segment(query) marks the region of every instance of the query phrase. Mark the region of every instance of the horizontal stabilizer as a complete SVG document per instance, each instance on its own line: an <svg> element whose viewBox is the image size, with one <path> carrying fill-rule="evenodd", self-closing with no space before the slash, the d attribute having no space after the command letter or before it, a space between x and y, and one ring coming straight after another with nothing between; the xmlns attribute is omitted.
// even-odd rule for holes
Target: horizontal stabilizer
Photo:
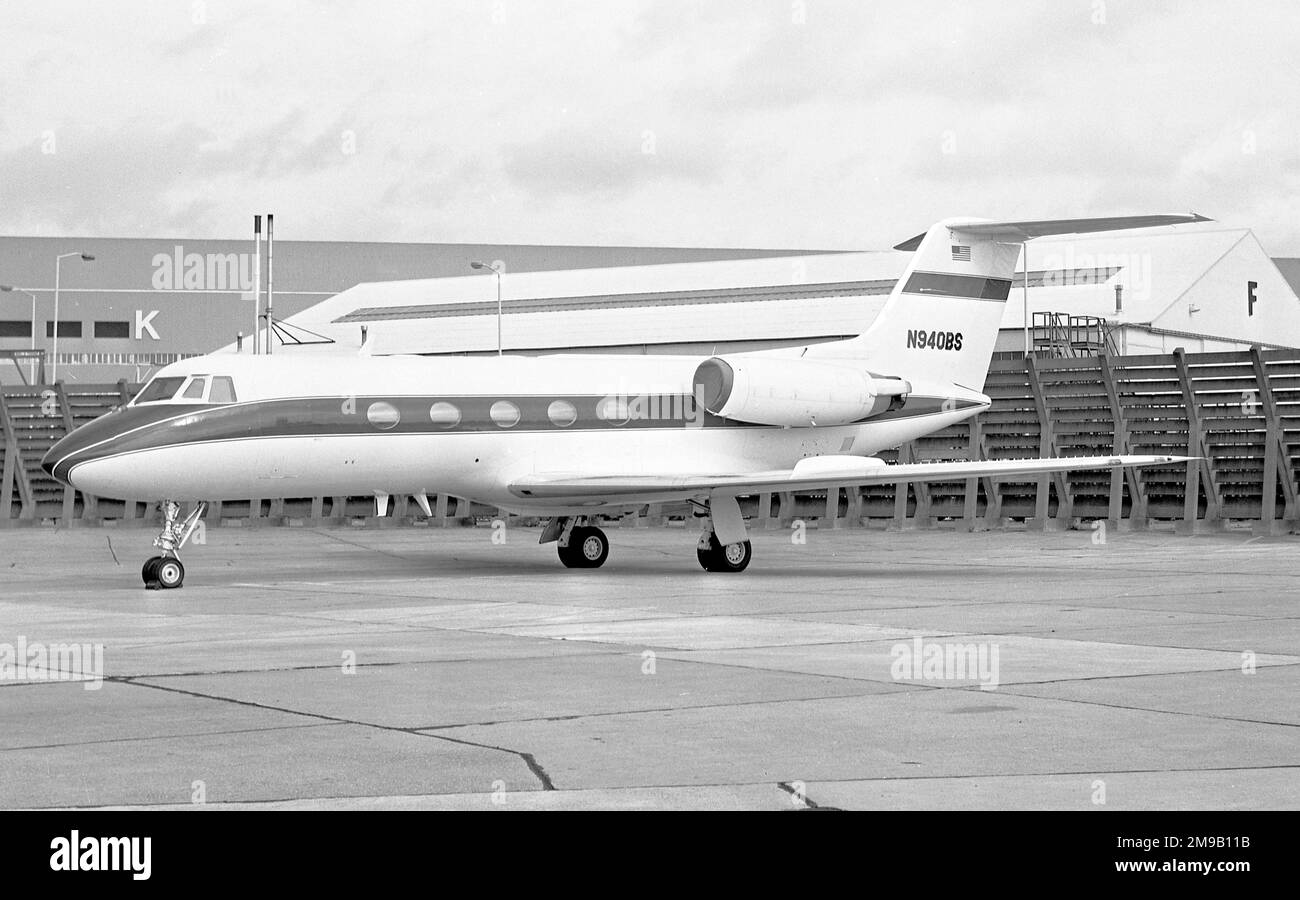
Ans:
<svg viewBox="0 0 1300 900"><path fill-rule="evenodd" d="M1211 221L1197 214L1182 215L1154 215L1006 222L989 222L973 221L966 226L954 221L948 225L953 231L1007 243L1017 243L1039 237L1064 234L1075 234L1166 226ZM924 233L894 246L897 251L916 251L926 235Z"/></svg>
<svg viewBox="0 0 1300 900"><path fill-rule="evenodd" d="M1116 455L1087 457L997 460L890 465L874 458L840 457L813 458L825 463L814 465L801 464L790 470L711 475L629 474L586 475L533 475L512 482L508 487L515 496L531 499L588 500L598 499L616 503L644 497L656 500L681 499L715 493L726 495L818 489L847 485L885 484L902 481L951 481L982 477L1003 478L1126 466L1166 465L1186 462L1194 458L1177 456Z"/></svg>

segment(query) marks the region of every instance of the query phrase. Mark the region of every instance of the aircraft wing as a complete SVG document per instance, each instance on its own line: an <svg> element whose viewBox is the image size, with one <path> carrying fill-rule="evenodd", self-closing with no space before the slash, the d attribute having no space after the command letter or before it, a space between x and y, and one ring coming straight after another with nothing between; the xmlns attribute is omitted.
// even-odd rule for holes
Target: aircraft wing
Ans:
<svg viewBox="0 0 1300 900"><path fill-rule="evenodd" d="M792 469L703 475L665 474L537 474L521 477L509 483L509 490L520 498L588 501L600 499L649 501L717 494L727 495L819 489L847 485L865 485L911 481L952 481L981 477L1004 478L1126 466L1168 465L1189 461L1193 457L1140 455L996 460L889 465L876 458L825 456L804 459Z"/></svg>
<svg viewBox="0 0 1300 900"><path fill-rule="evenodd" d="M951 230L1007 242L1020 242L1044 236L1166 226L1211 221L1206 217L1193 213L1186 215L1156 215L1006 222L980 222L967 225L953 225ZM922 234L894 246L894 250L915 251L926 235Z"/></svg>

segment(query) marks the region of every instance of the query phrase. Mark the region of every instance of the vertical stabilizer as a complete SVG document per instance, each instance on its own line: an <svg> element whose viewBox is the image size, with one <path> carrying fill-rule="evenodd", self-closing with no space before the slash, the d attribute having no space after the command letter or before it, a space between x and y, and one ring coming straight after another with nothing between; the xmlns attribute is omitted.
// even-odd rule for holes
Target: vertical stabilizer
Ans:
<svg viewBox="0 0 1300 900"><path fill-rule="evenodd" d="M1209 220L1197 215L1155 215L1143 216L1023 222L998 222L969 218L949 218L935 225L925 233L894 248L916 252L877 318L863 334L851 340L809 347L805 358L851 360L880 375L949 382L981 391L1000 329L1022 243L1039 236L1164 226Z"/></svg>

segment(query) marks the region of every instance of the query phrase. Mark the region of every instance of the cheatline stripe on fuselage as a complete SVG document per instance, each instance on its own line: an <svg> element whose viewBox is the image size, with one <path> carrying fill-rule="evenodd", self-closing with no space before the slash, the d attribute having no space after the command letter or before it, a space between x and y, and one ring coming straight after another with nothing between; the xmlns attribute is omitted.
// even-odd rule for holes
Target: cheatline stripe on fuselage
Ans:
<svg viewBox="0 0 1300 900"><path fill-rule="evenodd" d="M676 418L636 418L615 421L597 414L610 395L377 396L288 398L247 402L224 406L163 404L132 407L113 416L149 415L133 429L87 436L87 444L68 448L58 461L54 475L65 480L72 467L83 462L153 449L234 440L269 438L377 435L585 432L673 428L734 429L770 428L718 417L697 408L691 395L652 395L640 398L645 404L637 408L629 396L627 413L660 411L678 414ZM911 395L902 407L851 424L882 422L944 414L981 405L965 399ZM429 411L437 404L451 404L461 413L458 421L451 425L431 420ZM568 425L556 424L548 413L557 401L573 405L574 422ZM511 403L520 416L512 426L493 420L493 405ZM505 410L498 406L498 420L506 423ZM392 409L397 411L397 421L390 424ZM378 403L388 406L373 412Z"/></svg>

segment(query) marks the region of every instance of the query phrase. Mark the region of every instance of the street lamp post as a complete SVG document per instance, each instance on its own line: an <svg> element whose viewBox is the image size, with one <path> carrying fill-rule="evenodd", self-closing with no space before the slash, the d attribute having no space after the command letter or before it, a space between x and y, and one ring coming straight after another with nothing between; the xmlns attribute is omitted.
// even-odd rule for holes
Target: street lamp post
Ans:
<svg viewBox="0 0 1300 900"><path fill-rule="evenodd" d="M11 285L0 285L0 292L15 292L27 294L31 301L31 324L30 347L33 351L36 349L36 331L37 327L36 308L37 297L33 292L18 288ZM31 362L32 372L31 377L32 383L35 383L36 373L34 357Z"/></svg>
<svg viewBox="0 0 1300 900"><path fill-rule="evenodd" d="M1022 294L1022 304L1024 339L1024 356L1028 358L1031 354L1029 314L1029 295L1028 291L1029 271L1028 246L1027 242L1022 242L1023 275Z"/></svg>
<svg viewBox="0 0 1300 900"><path fill-rule="evenodd" d="M54 297L54 310L52 360L52 366L50 380L52 384L57 382L59 322L59 292L61 263L63 259L76 256L87 262L95 260L94 255L89 254L78 251L72 251L67 253L61 254L56 257L56 275Z"/></svg>
<svg viewBox="0 0 1300 900"><path fill-rule="evenodd" d="M496 275L497 301L497 320L498 356L502 356L502 304L501 277L504 264L501 260L494 261L490 264L475 260L470 262L471 268L478 270L490 270Z"/></svg>

